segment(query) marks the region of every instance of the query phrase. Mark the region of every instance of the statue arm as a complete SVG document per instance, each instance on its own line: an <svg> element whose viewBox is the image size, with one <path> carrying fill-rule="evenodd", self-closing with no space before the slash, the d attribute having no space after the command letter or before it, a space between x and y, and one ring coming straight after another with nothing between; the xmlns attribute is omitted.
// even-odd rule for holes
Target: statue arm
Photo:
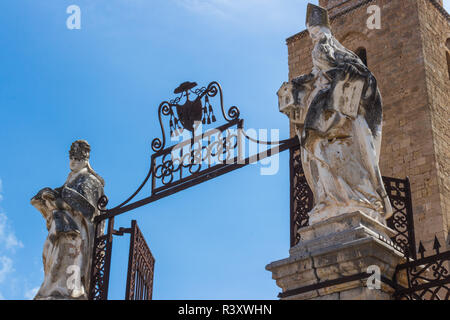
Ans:
<svg viewBox="0 0 450 320"><path fill-rule="evenodd" d="M291 81L295 87L302 87L307 86L312 84L316 78L319 72L318 68L314 66L312 72L308 74L302 75L298 77L295 78Z"/></svg>
<svg viewBox="0 0 450 320"><path fill-rule="evenodd" d="M372 73L368 69L357 56L350 52L351 53L338 54L336 58L336 68L343 70L347 74L349 75L349 80L353 80L358 77L366 78Z"/></svg>
<svg viewBox="0 0 450 320"><path fill-rule="evenodd" d="M302 75L296 78L295 78L291 81L294 85L295 86L300 87L298 86L303 86L307 84L311 83L314 78L315 77L313 73L309 73L311 74Z"/></svg>
<svg viewBox="0 0 450 320"><path fill-rule="evenodd" d="M290 84L293 98L293 103L287 114L290 119L292 123L296 125L297 131L301 131L303 127L308 107L307 102L312 92L314 87L314 83L316 80L320 71L315 65L311 73L303 75L293 79Z"/></svg>
<svg viewBox="0 0 450 320"><path fill-rule="evenodd" d="M56 208L56 200L58 196L58 193L54 190L50 188L47 187L42 189L31 199L31 204L39 210L45 219L48 219L49 215L50 212Z"/></svg>
<svg viewBox="0 0 450 320"><path fill-rule="evenodd" d="M86 219L91 220L93 217L96 209L85 197L76 190L75 190L67 186L63 188L61 195L62 200L73 210L81 212Z"/></svg>

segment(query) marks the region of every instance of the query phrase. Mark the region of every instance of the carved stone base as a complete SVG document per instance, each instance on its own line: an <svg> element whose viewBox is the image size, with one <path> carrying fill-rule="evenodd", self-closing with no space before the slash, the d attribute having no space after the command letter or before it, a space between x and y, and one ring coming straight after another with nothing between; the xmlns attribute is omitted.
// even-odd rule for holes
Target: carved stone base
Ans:
<svg viewBox="0 0 450 320"><path fill-rule="evenodd" d="M397 265L404 261L403 254L391 243L390 238L395 232L362 212L358 211L331 218L300 230L301 241L291 249L289 258L274 262L266 266L267 270L272 272L272 277L283 291L280 295L281 299L290 300L320 299L329 300L391 300L394 290L389 283L393 276ZM371 266L379 267L382 282L379 289L371 289L367 287L368 272L371 276L373 271L367 269Z"/></svg>

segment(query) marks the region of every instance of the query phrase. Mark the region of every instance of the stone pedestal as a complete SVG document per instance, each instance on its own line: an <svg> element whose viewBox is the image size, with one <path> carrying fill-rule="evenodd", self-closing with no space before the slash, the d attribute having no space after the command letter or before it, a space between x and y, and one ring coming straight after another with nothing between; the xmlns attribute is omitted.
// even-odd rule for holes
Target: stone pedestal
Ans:
<svg viewBox="0 0 450 320"><path fill-rule="evenodd" d="M273 262L265 267L272 272L272 277L283 291L280 295L281 299L288 300L322 299L329 300L391 300L394 290L389 283L392 279L397 265L404 261L403 255L393 244L390 239L395 232L362 212L356 212L343 214L326 220L300 230L301 239L298 245L291 249L289 258ZM372 289L367 286L368 276L373 274L373 265L379 268L382 282L379 289Z"/></svg>

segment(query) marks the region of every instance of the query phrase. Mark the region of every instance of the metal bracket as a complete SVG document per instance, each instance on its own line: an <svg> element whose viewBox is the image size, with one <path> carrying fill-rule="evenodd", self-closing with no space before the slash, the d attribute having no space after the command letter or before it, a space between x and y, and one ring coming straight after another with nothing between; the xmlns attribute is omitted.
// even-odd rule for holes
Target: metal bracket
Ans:
<svg viewBox="0 0 450 320"><path fill-rule="evenodd" d="M130 234L132 233L132 228L126 228L120 227L119 230L114 230L113 229L112 234L118 236L123 236L125 233Z"/></svg>

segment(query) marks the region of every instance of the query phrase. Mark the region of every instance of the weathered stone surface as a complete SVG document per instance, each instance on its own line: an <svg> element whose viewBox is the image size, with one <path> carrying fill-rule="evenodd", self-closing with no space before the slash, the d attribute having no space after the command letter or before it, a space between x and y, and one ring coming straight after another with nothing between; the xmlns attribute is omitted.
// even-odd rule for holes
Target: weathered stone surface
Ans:
<svg viewBox="0 0 450 320"><path fill-rule="evenodd" d="M386 193L379 168L379 159L382 131L382 103L376 79L357 55L343 47L332 34L329 28L327 13L323 8L308 4L307 26L314 45L312 52L313 67L312 72L293 79L290 84L284 84L279 91L280 111L288 115L296 125L297 133L301 143L301 160L306 179L314 195L314 207L309 214L310 218L309 223L313 224L343 213L362 210L383 224L392 214L392 208Z"/></svg>
<svg viewBox="0 0 450 320"><path fill-rule="evenodd" d="M450 24L443 8L439 8L436 0L375 0L368 2L364 0L319 0L320 5L327 8L331 17L331 24L335 37L347 48L355 52L361 48L367 49L367 65L376 77L383 97L383 140L381 146L380 168L383 175L400 178L409 177L411 181L416 240L422 240L427 248L432 246L436 234L442 244L449 243L450 201L450 85L446 54L450 50L446 46L446 42L450 37ZM289 58L289 78L294 79L309 72L313 66L311 54L313 44L306 30L289 38L287 42ZM377 5L381 10L381 29L367 29L368 15L367 10L370 5ZM296 135L297 127L291 123L291 136Z"/></svg>
<svg viewBox="0 0 450 320"><path fill-rule="evenodd" d="M80 140L73 143L70 152L70 165L71 171L64 185L58 189L44 188L31 199L31 204L39 210L45 219L48 232L48 236L44 244L43 259L45 278L35 298L40 300L67 299L87 299L89 291L90 272L92 257L93 243L95 236L95 227L93 220L99 213L96 207L97 202L103 194L104 181L89 165L90 146L86 141ZM101 226L99 233L103 232Z"/></svg>
<svg viewBox="0 0 450 320"><path fill-rule="evenodd" d="M313 41L313 47L309 46L302 54L312 50L312 72L292 79L291 86L284 84L278 93L280 98L280 111L289 116L300 139L302 164L308 183L314 194L315 206L309 214L309 226L299 230L300 242L289 251L289 258L273 262L266 267L282 290L284 299L346 300L353 299L391 300L394 289L387 283L392 280L398 264L405 261L403 253L390 241L395 232L386 226L386 219L392 215L392 208L383 185L379 165L382 119L382 102L375 77L358 56L341 45L332 34L328 22L325 10L309 5L308 13L314 12L314 19L307 18L308 33ZM377 288L369 286L366 279L371 270L377 270L379 278L386 280ZM304 118L295 116L307 110ZM399 280L403 285L404 275L399 275Z"/></svg>
<svg viewBox="0 0 450 320"><path fill-rule="evenodd" d="M290 255L308 255L309 252L319 250L325 247L328 249L334 246L340 246L345 242L355 241L364 238L369 234L376 238L385 242L390 242L390 238L396 233L379 222L373 219L369 219L367 215L360 211L343 214L312 225L301 229L300 232L302 242L290 249Z"/></svg>
<svg viewBox="0 0 450 320"><path fill-rule="evenodd" d="M381 276L392 279L397 265L404 260L403 254L394 247L387 237L395 232L361 212L354 212L338 216L305 228L298 231L302 239L299 244L291 249L289 258L274 262L265 267L270 271L277 284L284 292L331 280L340 279L347 276L352 276L366 272L371 265L379 267ZM366 287L366 280L359 280L331 286L288 297L287 299L366 299L390 299L394 289L383 283L380 290L370 289Z"/></svg>

